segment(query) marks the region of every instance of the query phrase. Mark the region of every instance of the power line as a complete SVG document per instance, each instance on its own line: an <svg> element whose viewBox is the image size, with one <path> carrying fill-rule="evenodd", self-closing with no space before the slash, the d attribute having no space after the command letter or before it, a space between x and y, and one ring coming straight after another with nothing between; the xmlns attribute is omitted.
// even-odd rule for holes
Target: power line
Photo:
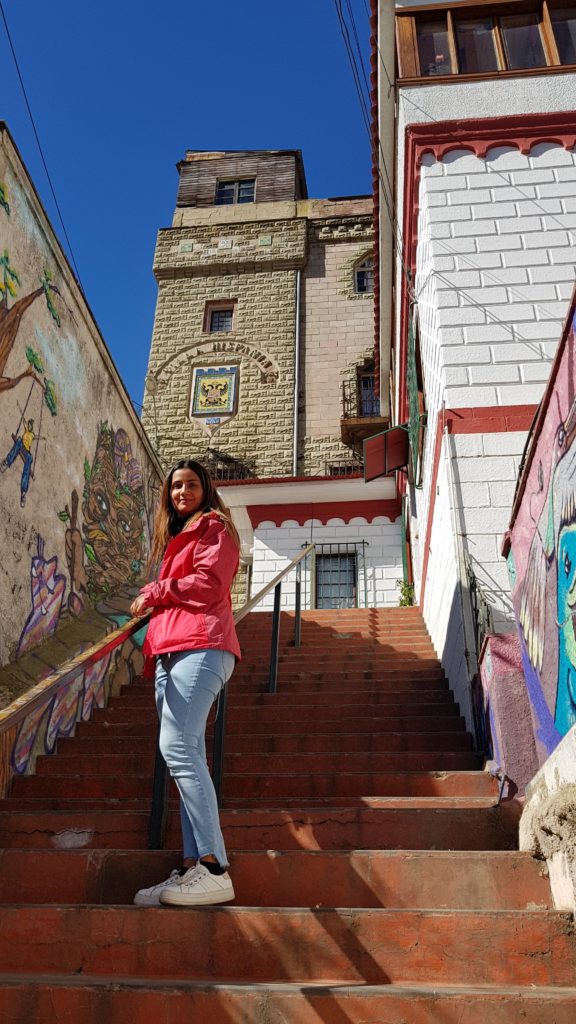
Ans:
<svg viewBox="0 0 576 1024"><path fill-rule="evenodd" d="M27 94L19 64L5 14L3 4L0 0L0 12L4 25L9 45L14 61L18 77L35 138L60 222L69 251L78 284L83 292L80 276L69 237L65 225L50 174L47 165Z"/></svg>
<svg viewBox="0 0 576 1024"><path fill-rule="evenodd" d="M346 4L350 19L361 69L363 75L364 81L369 98L370 96L370 87L364 64L364 60L358 34L354 15L351 0L346 0Z"/></svg>
<svg viewBox="0 0 576 1024"><path fill-rule="evenodd" d="M370 121L369 110L366 99L363 93L358 68L353 50L349 32L343 13L341 0L334 0L334 2L342 36L348 56L361 109L366 129L370 136Z"/></svg>
<svg viewBox="0 0 576 1024"><path fill-rule="evenodd" d="M375 164L381 188L382 197L391 226L395 249L405 276L409 290L412 291L412 281L410 272L403 259L403 242L397 219L394 212L394 194L378 130L376 131L377 145L377 150L372 138L371 121L368 103L363 93L359 72L347 24L343 12L341 0L334 0L341 32L350 64L366 130L368 135ZM360 54L361 52L353 14L350 7L349 0L345 0L354 24L354 32ZM369 86L364 73L366 85L369 92ZM387 179L385 183L383 173Z"/></svg>

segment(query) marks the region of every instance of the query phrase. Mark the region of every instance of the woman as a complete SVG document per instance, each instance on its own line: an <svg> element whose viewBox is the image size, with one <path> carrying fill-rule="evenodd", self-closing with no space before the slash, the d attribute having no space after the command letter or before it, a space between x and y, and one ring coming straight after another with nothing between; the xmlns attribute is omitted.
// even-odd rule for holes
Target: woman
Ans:
<svg viewBox="0 0 576 1024"><path fill-rule="evenodd" d="M151 563L161 565L158 581L144 586L130 608L135 616L153 609L143 652L156 658L155 685L160 727L160 748L180 793L184 858L182 870L174 870L168 880L138 892L133 901L141 907L160 904L199 905L227 902L234 898L234 890L227 869L228 862L220 825L215 791L206 762L205 729L210 708L230 676L240 652L233 620L230 589L239 562L239 539L228 510L224 506L206 469L194 460L181 460L172 468L163 486L155 525Z"/></svg>

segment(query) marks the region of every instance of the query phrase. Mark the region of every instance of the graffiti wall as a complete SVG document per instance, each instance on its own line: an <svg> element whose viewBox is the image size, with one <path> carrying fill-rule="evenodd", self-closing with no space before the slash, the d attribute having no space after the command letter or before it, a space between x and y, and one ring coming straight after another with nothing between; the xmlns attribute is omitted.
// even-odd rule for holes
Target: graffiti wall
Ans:
<svg viewBox="0 0 576 1024"><path fill-rule="evenodd" d="M148 554L151 516L161 477L151 448L6 127L0 121L0 535L3 555L0 561L0 666L33 649L67 621L95 608L114 626L114 596L135 586L142 575ZM98 681L79 682L83 703L98 699ZM50 717L60 724L73 712L56 701Z"/></svg>
<svg viewBox="0 0 576 1024"><path fill-rule="evenodd" d="M539 762L543 762L576 721L576 337L576 305L574 299L533 432L513 511L509 540L508 567L522 651L522 663L529 697Z"/></svg>

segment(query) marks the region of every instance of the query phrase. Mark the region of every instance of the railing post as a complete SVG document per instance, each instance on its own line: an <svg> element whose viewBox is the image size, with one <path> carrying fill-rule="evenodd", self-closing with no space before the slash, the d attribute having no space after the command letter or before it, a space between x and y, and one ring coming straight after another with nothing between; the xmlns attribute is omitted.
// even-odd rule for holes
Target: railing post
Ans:
<svg viewBox="0 0 576 1024"><path fill-rule="evenodd" d="M268 689L268 693L275 693L277 688L278 657L279 653L280 613L281 589L281 581L275 586L274 597L274 605L272 629L271 650Z"/></svg>
<svg viewBox="0 0 576 1024"><path fill-rule="evenodd" d="M296 568L295 602L295 619L294 642L294 647L299 648L301 644L301 562L299 562Z"/></svg>
<svg viewBox="0 0 576 1024"><path fill-rule="evenodd" d="M149 849L155 850L163 848L166 828L167 809L168 803L167 799L168 781L169 777L167 767L159 748L159 727L156 746L152 796L152 803L149 821Z"/></svg>
<svg viewBox="0 0 576 1024"><path fill-rule="evenodd" d="M224 742L226 723L227 701L227 686L225 685L220 693L217 712L214 724L212 768L212 776L217 798L218 806L222 807L222 788L224 753Z"/></svg>

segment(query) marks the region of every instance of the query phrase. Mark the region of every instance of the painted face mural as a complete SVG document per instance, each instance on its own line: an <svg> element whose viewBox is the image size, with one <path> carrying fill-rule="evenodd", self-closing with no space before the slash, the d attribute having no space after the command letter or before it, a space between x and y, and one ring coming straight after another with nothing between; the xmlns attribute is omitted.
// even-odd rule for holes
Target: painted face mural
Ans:
<svg viewBox="0 0 576 1024"><path fill-rule="evenodd" d="M144 529L144 505L141 475L138 465L132 457L129 441L123 430L115 432L104 422L99 429L96 450L92 465L85 461L85 482L82 507L84 543L89 594L94 599L109 594L119 587L133 585L140 576L145 556Z"/></svg>

